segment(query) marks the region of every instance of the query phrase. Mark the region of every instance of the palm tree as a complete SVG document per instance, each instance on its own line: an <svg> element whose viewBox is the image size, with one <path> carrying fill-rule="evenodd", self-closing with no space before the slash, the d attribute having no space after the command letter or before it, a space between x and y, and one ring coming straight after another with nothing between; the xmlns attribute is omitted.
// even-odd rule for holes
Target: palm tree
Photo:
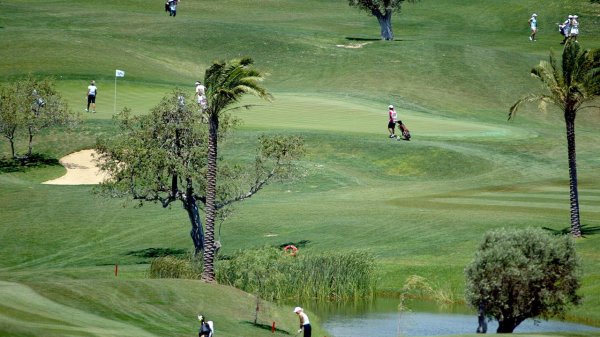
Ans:
<svg viewBox="0 0 600 337"><path fill-rule="evenodd" d="M252 67L253 60L249 58L243 58L224 62L215 62L205 73L206 96L208 105L204 113L207 115L209 132L208 136L206 197L205 246L203 254L204 269L202 275L203 280L209 282L215 282L214 261L216 249L214 237L214 228L217 209L216 201L217 187L217 157L219 122L230 106L236 103L246 94L252 94L269 101L271 97L264 87L260 86L260 82L264 79L264 75Z"/></svg>
<svg viewBox="0 0 600 337"><path fill-rule="evenodd" d="M581 237L582 233L580 220L579 209L575 138L575 119L578 111L586 107L584 104L589 102L600 95L600 49L583 50L577 42L569 40L563 50L561 67L552 52L548 61L542 61L531 70L532 77L539 78L547 92L540 94L530 94L523 97L511 106L509 113L509 120L514 117L518 109L522 103L535 101L552 103L561 109L564 113L564 118L566 125L570 187L571 234L575 237Z"/></svg>

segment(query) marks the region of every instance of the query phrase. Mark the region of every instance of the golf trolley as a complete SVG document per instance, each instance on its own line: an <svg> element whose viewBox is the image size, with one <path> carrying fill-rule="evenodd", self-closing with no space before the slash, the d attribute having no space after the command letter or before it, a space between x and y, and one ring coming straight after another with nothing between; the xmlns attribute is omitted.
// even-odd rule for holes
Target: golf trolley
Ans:
<svg viewBox="0 0 600 337"><path fill-rule="evenodd" d="M399 131L401 132L401 137L400 134L397 138L398 141L403 140L410 141L411 136L410 132L406 126L401 121L397 121Z"/></svg>

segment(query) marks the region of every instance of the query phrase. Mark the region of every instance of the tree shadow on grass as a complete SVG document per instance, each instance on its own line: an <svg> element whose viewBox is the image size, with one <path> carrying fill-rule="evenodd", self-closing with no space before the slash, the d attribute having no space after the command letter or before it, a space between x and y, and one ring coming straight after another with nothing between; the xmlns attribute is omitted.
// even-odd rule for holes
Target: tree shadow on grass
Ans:
<svg viewBox="0 0 600 337"><path fill-rule="evenodd" d="M152 248L147 248L140 250L133 251L129 251L126 255L128 255L145 258L152 258L168 256L176 256L180 257L186 255L187 251L186 249L166 248L158 248L150 247Z"/></svg>
<svg viewBox="0 0 600 337"><path fill-rule="evenodd" d="M264 329L262 330L267 330L270 332L272 331L272 327L271 325L258 323L254 324L254 322L250 321L243 321L243 323L249 324L257 328ZM282 334L291 335L288 331L277 328L275 328L275 332L282 333Z"/></svg>
<svg viewBox="0 0 600 337"><path fill-rule="evenodd" d="M33 155L14 158L6 158L4 157L0 158L0 173L23 172L29 169L34 168L44 167L51 166L59 166L61 165L58 159L57 159L45 154L33 153Z"/></svg>
<svg viewBox="0 0 600 337"><path fill-rule="evenodd" d="M583 237L600 233L600 226L593 226L581 225L581 233ZM541 228L550 232L555 235L566 235L571 233L571 230L570 226L562 229L557 230L546 227Z"/></svg>
<svg viewBox="0 0 600 337"><path fill-rule="evenodd" d="M361 37L345 37L346 40L353 41L382 41L382 39L381 38ZM413 41L415 40L403 39L393 39L395 40L383 41L386 42L391 42L389 43L396 42L400 42Z"/></svg>

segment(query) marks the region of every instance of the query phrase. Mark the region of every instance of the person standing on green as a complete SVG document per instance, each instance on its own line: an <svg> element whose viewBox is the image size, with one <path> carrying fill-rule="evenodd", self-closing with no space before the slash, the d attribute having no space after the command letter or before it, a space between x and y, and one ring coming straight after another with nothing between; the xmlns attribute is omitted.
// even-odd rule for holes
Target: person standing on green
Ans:
<svg viewBox="0 0 600 337"><path fill-rule="evenodd" d="M536 41L537 25L537 14L534 13L528 21L530 25L531 30L531 34L529 38L530 41Z"/></svg>
<svg viewBox="0 0 600 337"><path fill-rule="evenodd" d="M303 331L303 337L311 337L311 327L310 322L308 316L304 313L302 308L297 306L294 310L294 314L295 313L299 316L300 324L300 328L297 333L299 333Z"/></svg>
<svg viewBox="0 0 600 337"><path fill-rule="evenodd" d="M87 105L86 112L89 112L90 106L91 104L92 108L92 112L95 113L96 107L96 103L95 103L97 92L97 88L93 79L87 89Z"/></svg>

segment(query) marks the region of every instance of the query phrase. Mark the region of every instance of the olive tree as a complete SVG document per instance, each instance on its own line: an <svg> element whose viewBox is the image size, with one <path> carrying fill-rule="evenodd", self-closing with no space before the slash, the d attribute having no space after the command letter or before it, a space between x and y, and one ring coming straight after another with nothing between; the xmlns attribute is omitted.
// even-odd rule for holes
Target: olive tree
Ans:
<svg viewBox="0 0 600 337"><path fill-rule="evenodd" d="M209 199L206 194L209 173L208 146L209 125L202 122L202 116L186 92L175 88L171 93L165 96L148 114L135 115L127 108L116 116L120 129L118 134L99 138L95 149L99 152L98 164L110 177L99 186L97 193L112 197L128 197L142 204L155 203L167 208L179 202L187 214L191 225L190 235L194 244L195 254L206 254L208 249L214 255L220 244L214 237L214 228L209 232L211 241L207 245L207 236L202 223L202 211L213 225L216 219L223 220L233 204L251 197L273 180L293 178L295 170L295 162L303 153L303 139L296 136L284 135L262 135L258 137L255 157L252 163L225 156L214 157L215 162L219 162L218 181L214 181L214 193L212 201L213 219L207 213ZM220 111L219 124L214 130L222 140L226 140L237 124L237 120L227 111Z"/></svg>
<svg viewBox="0 0 600 337"><path fill-rule="evenodd" d="M520 323L529 318L547 319L554 316L562 316L571 305L577 305L581 299L576 292L580 285L580 277L579 262L573 240L570 236L554 236L541 229L500 229L487 232L472 261L465 269L466 283L466 302L476 308L484 308L485 316L490 320L495 319L499 322L498 333L511 333Z"/></svg>
<svg viewBox="0 0 600 337"><path fill-rule="evenodd" d="M392 14L395 12L400 12L401 7L405 0L348 0L349 6L357 8L372 15L377 19L380 26L382 40L393 40L394 36L392 28ZM417 0L406 0L410 2L414 2Z"/></svg>
<svg viewBox="0 0 600 337"><path fill-rule="evenodd" d="M31 157L34 137L41 131L48 128L59 126L75 126L79 121L79 115L72 112L57 90L53 81L49 78L38 79L30 75L24 79L13 82L0 90L0 132L10 143L12 157L17 158L15 142L19 136L27 137L28 145L26 157Z"/></svg>

